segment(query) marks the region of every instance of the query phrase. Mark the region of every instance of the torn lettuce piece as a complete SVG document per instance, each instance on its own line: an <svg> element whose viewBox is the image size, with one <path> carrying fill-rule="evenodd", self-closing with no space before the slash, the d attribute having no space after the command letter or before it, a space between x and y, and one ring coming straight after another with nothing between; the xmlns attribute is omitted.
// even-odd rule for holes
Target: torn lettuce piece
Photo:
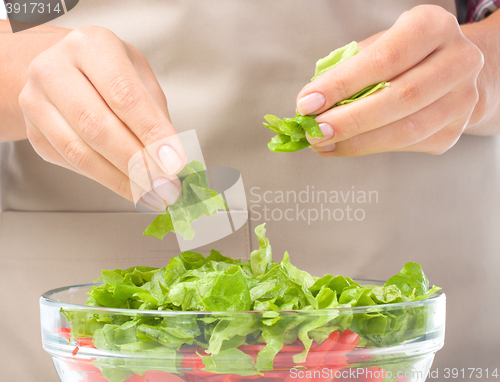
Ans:
<svg viewBox="0 0 500 382"><path fill-rule="evenodd" d="M165 235L169 232L173 232L182 235L185 240L193 240L195 232L190 224L203 216L210 216L216 214L218 210L228 210L227 205L222 196L215 191L210 189L208 183L205 169L202 163L196 161L192 161L184 167L184 168L178 175L181 182L182 192L178 201L172 205L165 211L156 217L154 221L147 227L143 234L146 236L152 236L162 240Z"/></svg>
<svg viewBox="0 0 500 382"><path fill-rule="evenodd" d="M255 233L258 238L259 242L259 249L252 251L250 257L250 261L252 273L256 277L263 275L266 271L268 266L272 260L272 256L271 247L268 238L265 237L266 231L264 222L264 224L257 226L255 230Z"/></svg>
<svg viewBox="0 0 500 382"><path fill-rule="evenodd" d="M317 61L316 66L315 74L311 81L315 79L320 75L332 68L336 66L340 63L350 58L360 52L361 49L359 48L357 43L354 41L342 47L337 49L325 57Z"/></svg>
<svg viewBox="0 0 500 382"><path fill-rule="evenodd" d="M268 114L264 118L267 123L263 123L265 127L277 134L268 144L269 151L278 152L293 152L301 150L310 146L306 138L306 132L310 137L322 138L324 137L315 119L316 115L312 115L304 116L297 113L295 118L287 118L281 119L273 115ZM315 74L311 81L327 71L360 52L360 49L355 41L330 53L329 55L317 61L316 66ZM389 82L380 82L364 89L347 99L336 103L331 108L335 107L353 102L366 97L385 87L389 86Z"/></svg>

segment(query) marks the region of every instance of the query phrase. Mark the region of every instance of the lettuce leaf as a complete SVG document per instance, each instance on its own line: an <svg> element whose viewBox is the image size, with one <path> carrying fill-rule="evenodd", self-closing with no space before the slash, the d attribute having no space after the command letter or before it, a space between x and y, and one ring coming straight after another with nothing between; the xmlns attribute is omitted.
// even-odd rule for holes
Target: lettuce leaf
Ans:
<svg viewBox="0 0 500 382"><path fill-rule="evenodd" d="M315 118L317 115L304 116L297 113L294 118L287 118L281 119L273 115L268 114L264 118L267 123L263 123L265 127L278 134L267 144L270 151L277 152L293 152L301 150L310 146L306 138L306 132L310 137L322 138L324 137ZM356 42L353 42L332 52L327 56L317 61L316 66L315 74L311 81L327 71L360 52L360 50ZM366 97L385 87L389 86L389 82L380 82L364 89L347 99L336 103L331 108L353 102Z"/></svg>
<svg viewBox="0 0 500 382"><path fill-rule="evenodd" d="M422 336L426 332L427 322L422 306L406 307L396 303L426 299L438 291L438 287L429 288L429 282L418 263L407 263L399 273L388 279L384 285L362 285L345 276L327 274L319 279L293 265L286 251L280 264L271 259L271 247L263 224L255 228L260 248L252 252L250 260L231 259L214 250L206 257L199 253L189 251L171 259L165 268L157 268L138 266L127 269L103 270L101 276L102 284L94 286L88 293L88 306L130 309L130 314L111 315L90 313L80 310L62 310L71 325L71 340L82 337L92 337L94 345L99 349L125 353L140 353L146 357L100 359L94 363L109 382L123 382L134 373L143 375L148 369L160 368L165 371L176 373L180 365L181 351L187 348L205 349L205 354L201 355L206 371L244 375L260 375L264 371L273 370L275 357L286 345L300 343L304 345L303 351L293 356L294 362L300 364L305 361L314 342L321 344L335 331L351 330L359 335L361 346L380 346L396 344ZM137 316L136 311L144 310L213 312L209 314L154 316ZM240 350L241 345L260 345L256 360ZM351 308L372 305L375 309L354 314ZM386 309L375 308L386 305Z"/></svg>
<svg viewBox="0 0 500 382"><path fill-rule="evenodd" d="M250 256L250 260L251 268L253 275L257 277L262 275L266 272L267 268L271 261L272 257L271 247L268 240L265 236L266 231L264 227L265 227L265 223L255 228L255 233L258 238L259 242L259 249L252 251Z"/></svg>
<svg viewBox="0 0 500 382"><path fill-rule="evenodd" d="M187 240L193 240L195 233L191 226L191 223L203 216L210 216L217 213L218 210L227 210L227 205L222 196L215 191L210 189L208 183L205 169L202 163L197 161L192 161L177 175L181 181L182 191L181 196L177 202L172 205L165 211L156 217L154 221L147 227L143 234L146 236L152 236L162 240L165 235L169 232L177 233L183 236Z"/></svg>

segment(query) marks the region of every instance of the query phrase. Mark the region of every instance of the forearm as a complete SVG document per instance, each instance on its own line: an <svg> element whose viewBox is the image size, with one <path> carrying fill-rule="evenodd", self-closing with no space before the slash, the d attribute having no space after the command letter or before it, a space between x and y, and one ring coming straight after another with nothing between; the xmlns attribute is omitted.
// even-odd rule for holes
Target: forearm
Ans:
<svg viewBox="0 0 500 382"><path fill-rule="evenodd" d="M470 119L468 126L466 128L465 133L477 135L487 135L500 134L500 25L500 10L495 12L487 18L482 21L476 23L463 25L462 30L465 36L477 46L482 52L484 56L484 65L478 77L478 84L479 100Z"/></svg>
<svg viewBox="0 0 500 382"><path fill-rule="evenodd" d="M42 52L62 39L70 31L66 29L47 26L40 26L23 32L12 34L8 21L0 20L0 45L1 49L0 58L0 141L12 141L26 139L26 133L25 122L18 102L18 98L20 93L27 81L28 77L28 69L32 60Z"/></svg>

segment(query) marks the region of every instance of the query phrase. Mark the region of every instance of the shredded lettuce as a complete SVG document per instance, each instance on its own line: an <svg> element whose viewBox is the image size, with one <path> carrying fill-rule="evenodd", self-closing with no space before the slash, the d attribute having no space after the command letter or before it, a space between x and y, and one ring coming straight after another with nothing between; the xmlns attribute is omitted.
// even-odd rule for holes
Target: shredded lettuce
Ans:
<svg viewBox="0 0 500 382"><path fill-rule="evenodd" d="M218 210L227 210L227 205L222 196L215 191L210 189L208 183L205 169L202 163L197 161L192 161L177 175L181 181L182 191L181 195L178 201L172 205L165 211L156 217L154 221L147 227L143 234L146 236L152 236L162 240L165 235L170 231L180 234L187 240L193 240L195 233L191 226L191 223L203 216L210 216L217 213Z"/></svg>
<svg viewBox="0 0 500 382"><path fill-rule="evenodd" d="M261 375L262 371L272 370L275 357L286 345L299 342L304 345L303 352L293 355L294 362L299 364L305 361L314 341L320 344L334 332L348 329L358 334L361 340L359 346L377 346L395 344L422 336L428 328L422 306L404 307L396 304L395 308L352 313L351 307L389 305L394 303L414 301L428 298L441 288L431 287L419 264L407 263L399 273L388 279L384 285L361 285L348 277L327 274L318 279L292 265L287 251L279 263L272 260L269 241L263 224L254 229L259 241L259 249L253 252L249 261L228 258L213 249L208 257L194 252L185 252L171 259L165 268L133 267L128 269L103 270L101 276L102 284L94 286L88 293L87 306L130 309L130 314L111 315L90 313L80 310L62 310L71 325L71 338L92 337L93 343L98 349L152 355L138 360L114 358L94 362L110 382L122 382L135 373L142 375L158 361L154 354L161 353L170 360L162 365L162 370L177 373L182 355L179 350L191 347L205 350L205 354L200 355L206 371L244 375ZM137 316L136 311L145 310L215 312L209 315ZM238 348L243 345L262 345L255 360ZM301 310L302 314L284 314L276 311L294 311ZM257 311L262 314L244 312Z"/></svg>
<svg viewBox="0 0 500 382"><path fill-rule="evenodd" d="M310 146L306 138L306 132L310 137L322 138L324 137L315 118L317 115L304 116L297 113L294 118L287 118L281 119L273 115L268 114L264 118L267 123L263 123L265 127L278 134L268 143L269 149L274 152L293 152L301 150ZM327 71L360 52L360 49L355 41L330 53L329 55L317 61L316 66L315 74L311 81ZM382 82L368 87L347 99L334 104L332 108L341 105L353 102L366 97L380 89L389 86L389 82Z"/></svg>

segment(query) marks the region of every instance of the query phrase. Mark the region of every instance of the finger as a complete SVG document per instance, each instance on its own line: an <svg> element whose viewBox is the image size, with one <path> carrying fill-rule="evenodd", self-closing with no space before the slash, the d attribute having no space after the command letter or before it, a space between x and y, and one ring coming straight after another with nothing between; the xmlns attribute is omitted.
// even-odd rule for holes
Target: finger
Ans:
<svg viewBox="0 0 500 382"><path fill-rule="evenodd" d="M172 192L165 201L170 205L174 203L180 195L181 190L178 178L174 175L168 175L163 172L154 160L146 166L141 153L143 146L136 136L118 119L92 85L76 68L70 65L64 65L61 69L59 75L41 85L52 104L58 105L59 110L75 131L90 147L132 180L138 187L132 186L135 202L141 197L143 191L149 192L152 188L152 181L158 178L168 179L177 186L168 189ZM66 86L67 82L72 84L71 90Z"/></svg>
<svg viewBox="0 0 500 382"><path fill-rule="evenodd" d="M129 58L125 49L121 43L102 44L95 41L114 41L118 40L112 33L105 29L94 28L90 31L79 31L73 34L71 38L73 43L80 47L76 51L74 64L85 74L117 117L131 130L148 150L159 166L166 173L172 175L181 171L185 164L185 153L178 136L169 119L142 81ZM96 62L95 57L101 58Z"/></svg>
<svg viewBox="0 0 500 382"><path fill-rule="evenodd" d="M35 151L41 158L50 163L67 169L87 177L89 177L78 169L68 163L50 143L37 127L32 123L30 119L25 117L25 119L27 130L27 137L32 146ZM153 202L148 203L144 200L147 198L143 198L137 201L137 203L153 211L161 211L165 209L163 204L158 203L158 198L153 196Z"/></svg>
<svg viewBox="0 0 500 382"><path fill-rule="evenodd" d="M335 143L333 147L317 147L313 149L324 156L358 156L391 151L399 151L412 146L434 135L447 126L454 125L457 120L463 120L472 110L476 93L474 89L467 92L461 91L456 91L446 95L434 103L411 115L375 130L356 136L344 141ZM447 137L442 136L441 145L446 148L451 142ZM468 106L464 107L463 101L464 97L469 97ZM454 145L456 136L451 140Z"/></svg>
<svg viewBox="0 0 500 382"><path fill-rule="evenodd" d="M44 107L37 107L35 114L31 113L29 117L54 148L71 166L75 167L78 171L95 180L122 196L129 200L133 200L131 192L130 179L103 157L92 149L71 127L65 119L53 105L46 100Z"/></svg>
<svg viewBox="0 0 500 382"><path fill-rule="evenodd" d="M46 138L31 120L25 116L26 129L27 135L28 140L37 154L45 161L65 168L83 175L78 169L68 163L50 143Z"/></svg>
<svg viewBox="0 0 500 382"><path fill-rule="evenodd" d="M150 155L146 149L142 149L133 155L129 162L129 172L131 179L140 179L141 183L131 181L131 187L133 196L135 201L142 198L152 204L157 208L161 210L175 203L181 195L182 191L182 187L179 178L175 176L165 175Z"/></svg>
<svg viewBox="0 0 500 382"><path fill-rule="evenodd" d="M404 13L391 28L373 43L346 62L342 63L326 72L302 89L297 98L297 109L302 114L320 114L338 102L347 99L358 92L367 87L382 81L389 81L416 65L430 54L446 44L455 29L459 29L458 24L453 15L439 7L431 6L434 12L429 12L429 6L421 6Z"/></svg>
<svg viewBox="0 0 500 382"><path fill-rule="evenodd" d="M165 94L158 81L149 63L139 50L132 45L126 42L124 43L128 50L132 51L134 53L129 55L136 70L140 78L150 93L161 108L163 112L167 117L170 120L167 101Z"/></svg>
<svg viewBox="0 0 500 382"><path fill-rule="evenodd" d="M468 121L469 117L462 117L462 118L449 125L427 138L415 144L393 151L414 152L422 152L434 155L440 155L447 151L457 143L463 132Z"/></svg>
<svg viewBox="0 0 500 382"><path fill-rule="evenodd" d="M406 72L391 81L391 86L364 99L329 110L317 117L316 121L320 124L328 123L334 132L332 139L323 140L310 140L311 143L319 147L345 140L366 132L371 131L399 120L420 110L438 100L468 79L473 82L471 77L477 74L474 69L475 61L467 59L457 60L460 54L460 45L453 49L438 51L425 59L421 64ZM458 100L458 104L463 104L463 100Z"/></svg>

